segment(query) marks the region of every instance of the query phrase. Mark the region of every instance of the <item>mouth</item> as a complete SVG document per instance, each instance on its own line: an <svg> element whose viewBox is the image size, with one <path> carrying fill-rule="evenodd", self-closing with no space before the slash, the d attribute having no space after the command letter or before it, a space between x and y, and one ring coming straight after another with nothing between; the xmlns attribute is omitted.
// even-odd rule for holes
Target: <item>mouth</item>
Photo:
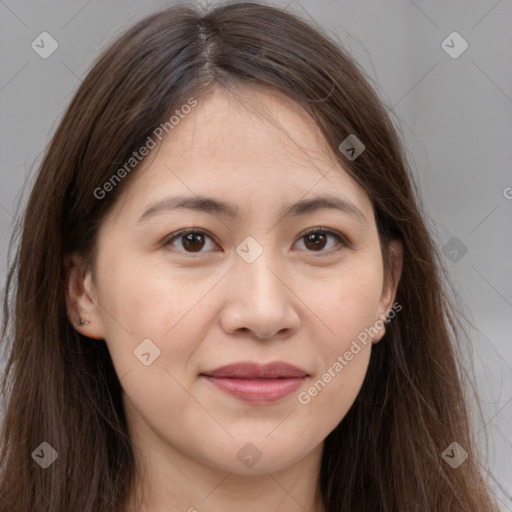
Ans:
<svg viewBox="0 0 512 512"><path fill-rule="evenodd" d="M214 370L205 372L199 375L214 385L219 390L231 396L246 402L257 404L273 403L284 398L299 389L309 374L303 370L287 363L280 362L261 365L256 363L248 362L242 362L223 366Z"/></svg>

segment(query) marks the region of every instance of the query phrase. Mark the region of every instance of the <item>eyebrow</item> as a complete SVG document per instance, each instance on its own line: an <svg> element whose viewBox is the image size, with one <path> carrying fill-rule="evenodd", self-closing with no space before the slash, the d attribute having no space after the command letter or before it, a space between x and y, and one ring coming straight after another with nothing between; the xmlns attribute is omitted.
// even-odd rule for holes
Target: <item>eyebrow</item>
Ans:
<svg viewBox="0 0 512 512"><path fill-rule="evenodd" d="M212 197L202 196L177 196L166 198L154 204L145 210L136 223L139 223L158 214L172 211L178 209L186 209L216 215L222 215L233 218L240 218L240 208L233 203L218 200ZM362 211L349 201L345 199L333 196L320 196L314 198L301 200L293 204L283 208L281 212L282 217L303 215L311 213L321 209L332 209L344 212L352 216L362 223L367 225L368 221Z"/></svg>

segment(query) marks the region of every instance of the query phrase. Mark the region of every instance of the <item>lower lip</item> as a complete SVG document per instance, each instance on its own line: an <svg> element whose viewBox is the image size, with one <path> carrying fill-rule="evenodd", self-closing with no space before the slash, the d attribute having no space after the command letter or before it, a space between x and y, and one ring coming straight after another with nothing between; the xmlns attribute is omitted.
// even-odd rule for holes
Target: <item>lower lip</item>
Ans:
<svg viewBox="0 0 512 512"><path fill-rule="evenodd" d="M218 377L203 376L219 389L227 394L247 402L254 403L270 403L275 402L285 397L298 390L304 381L306 377L299 378L261 379L216 378Z"/></svg>

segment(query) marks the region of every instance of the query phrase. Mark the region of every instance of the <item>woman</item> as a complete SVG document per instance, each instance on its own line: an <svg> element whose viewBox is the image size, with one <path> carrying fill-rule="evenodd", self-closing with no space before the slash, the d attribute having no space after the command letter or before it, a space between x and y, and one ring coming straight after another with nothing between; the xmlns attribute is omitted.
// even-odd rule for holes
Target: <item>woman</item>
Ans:
<svg viewBox="0 0 512 512"><path fill-rule="evenodd" d="M289 12L249 2L220 6L203 15L188 7L170 7L137 23L107 49L81 85L46 151L23 221L20 247L8 277L14 308L8 316L9 293L6 297L3 337L12 341L4 385L8 398L2 441L1 511L270 510L353 511L497 511L482 475L469 427L464 380L456 343L461 326L442 286L442 265L423 216L397 135L382 104L353 60L325 36Z"/></svg>

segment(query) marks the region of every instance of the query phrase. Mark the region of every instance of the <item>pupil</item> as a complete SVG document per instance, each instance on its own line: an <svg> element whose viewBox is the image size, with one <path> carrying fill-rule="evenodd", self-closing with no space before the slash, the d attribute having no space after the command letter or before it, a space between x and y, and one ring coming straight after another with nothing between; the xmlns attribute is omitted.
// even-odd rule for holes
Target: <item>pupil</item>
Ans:
<svg viewBox="0 0 512 512"><path fill-rule="evenodd" d="M200 233L190 233L186 235L185 235L183 244L186 250L191 249L193 253L196 250L201 250L204 244L204 241L202 241L202 237L203 235ZM197 245L198 241L200 246ZM202 244L201 241L203 242Z"/></svg>
<svg viewBox="0 0 512 512"><path fill-rule="evenodd" d="M312 233L306 236L306 244L309 248L308 242L314 241L313 242L313 244L311 248L316 249L323 248L325 244L326 237L324 233L322 232L318 232L316 233ZM320 242L320 244L317 243Z"/></svg>

